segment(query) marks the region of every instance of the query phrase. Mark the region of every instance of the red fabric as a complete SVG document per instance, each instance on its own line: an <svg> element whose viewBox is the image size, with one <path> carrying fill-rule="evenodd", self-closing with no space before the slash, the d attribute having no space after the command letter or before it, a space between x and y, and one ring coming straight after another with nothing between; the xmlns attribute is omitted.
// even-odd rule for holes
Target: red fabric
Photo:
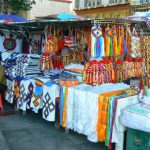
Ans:
<svg viewBox="0 0 150 150"><path fill-rule="evenodd" d="M2 99L2 95L0 93L0 107L2 114L4 111L4 109Z"/></svg>

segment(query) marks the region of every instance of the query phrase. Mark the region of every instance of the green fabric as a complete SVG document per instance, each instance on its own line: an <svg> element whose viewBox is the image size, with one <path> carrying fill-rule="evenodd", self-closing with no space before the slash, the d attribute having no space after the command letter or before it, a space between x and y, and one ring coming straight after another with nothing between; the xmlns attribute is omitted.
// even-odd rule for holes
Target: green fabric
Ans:
<svg viewBox="0 0 150 150"><path fill-rule="evenodd" d="M6 82L5 71L4 67L1 65L0 66L0 83L6 85Z"/></svg>

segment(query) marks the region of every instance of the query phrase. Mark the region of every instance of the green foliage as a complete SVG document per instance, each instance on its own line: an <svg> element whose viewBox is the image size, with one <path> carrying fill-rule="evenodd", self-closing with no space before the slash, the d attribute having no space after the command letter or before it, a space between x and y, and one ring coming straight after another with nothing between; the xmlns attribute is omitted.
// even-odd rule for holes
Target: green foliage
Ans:
<svg viewBox="0 0 150 150"><path fill-rule="evenodd" d="M11 7L13 11L14 14L18 14L20 10L21 11L24 10L22 11L27 11L31 9L32 7L32 5L36 4L36 1L34 0L11 0L10 3L11 3Z"/></svg>

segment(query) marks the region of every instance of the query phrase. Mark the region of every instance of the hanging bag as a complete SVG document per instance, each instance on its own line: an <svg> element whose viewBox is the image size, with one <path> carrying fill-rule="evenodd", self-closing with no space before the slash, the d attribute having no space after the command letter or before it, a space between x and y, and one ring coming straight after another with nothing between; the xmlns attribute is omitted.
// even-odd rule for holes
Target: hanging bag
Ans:
<svg viewBox="0 0 150 150"><path fill-rule="evenodd" d="M142 57L141 53L140 38L139 38L137 33L134 27L133 30L131 38L131 47L130 56L133 58L141 58Z"/></svg>

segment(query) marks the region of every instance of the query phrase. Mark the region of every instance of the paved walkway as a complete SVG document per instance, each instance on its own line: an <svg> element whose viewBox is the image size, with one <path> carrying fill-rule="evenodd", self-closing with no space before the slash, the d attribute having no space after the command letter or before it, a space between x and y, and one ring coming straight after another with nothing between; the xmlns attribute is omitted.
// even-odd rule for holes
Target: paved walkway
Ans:
<svg viewBox="0 0 150 150"><path fill-rule="evenodd" d="M41 114L35 114L29 111L26 115L22 115L21 111L16 113L12 115L9 115L0 117L0 150L107 150L107 147L104 146L104 143L92 143L87 140L85 136L72 131L70 133L66 134L64 128L56 129L54 126L54 124L49 122L42 119ZM9 108L9 111L13 107L9 104L5 104L5 107Z"/></svg>

